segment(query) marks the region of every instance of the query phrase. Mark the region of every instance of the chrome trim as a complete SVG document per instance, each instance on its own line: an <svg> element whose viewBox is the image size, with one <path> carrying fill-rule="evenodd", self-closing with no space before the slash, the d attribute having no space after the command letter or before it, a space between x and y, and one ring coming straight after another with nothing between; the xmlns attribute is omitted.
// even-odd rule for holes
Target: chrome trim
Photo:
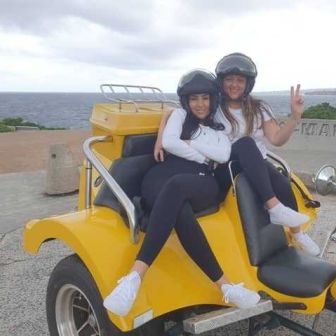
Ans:
<svg viewBox="0 0 336 336"><path fill-rule="evenodd" d="M333 175L329 176L327 180L325 179L323 179L323 180L327 186L328 186L332 185L333 187L332 188L336 187L336 177L335 173L336 169L335 167L329 164L324 164L312 177L312 181L315 185L315 188L318 193L324 196L334 191L332 189L325 192L327 193L322 193L321 190L319 190L317 182L321 179L321 174L325 168L329 168L333 169L334 173Z"/></svg>
<svg viewBox="0 0 336 336"><path fill-rule="evenodd" d="M120 186L115 180L109 173L108 171L92 151L91 146L96 143L110 141L112 138L108 136L96 136L88 139L84 142L83 146L83 150L87 160L88 164L87 165L87 171L92 171L92 167L88 168L91 164L98 172L102 177L107 185L116 197L121 204L125 211L127 215L128 220L130 229L130 238L132 243L135 244L137 243L139 239L138 235L139 231L136 218L135 207L131 201ZM85 206L89 205L88 209L91 205L92 179L92 174L87 172L86 177L86 185Z"/></svg>
<svg viewBox="0 0 336 336"><path fill-rule="evenodd" d="M336 243L336 226L331 232L330 231L326 240L319 256L319 257L323 257L330 243L331 242L332 242Z"/></svg>
<svg viewBox="0 0 336 336"><path fill-rule="evenodd" d="M85 329L91 329L90 335L95 336L102 336L103 332L100 326L95 312L91 303L87 297L77 286L70 284L64 284L59 290L56 297L55 308L55 320L58 333L61 336L71 336L78 335ZM78 325L78 314L82 319L85 317L85 321ZM81 304L75 303L76 300L82 302Z"/></svg>
<svg viewBox="0 0 336 336"><path fill-rule="evenodd" d="M167 99L164 93L160 89L156 87L146 86L133 85L113 84L101 84L100 89L105 98L110 101L117 103L119 103L119 112L123 111L122 107L122 103L128 103L134 105L134 112L139 112L139 105L137 104L150 102L153 103L161 103L161 110L163 110L165 104L171 104L177 107L180 105L177 101ZM116 92L115 89L118 88L122 88L125 92ZM154 95L154 99L150 98L146 98L146 94ZM126 95L126 99L118 96L118 94ZM130 88L138 90L138 92L131 92ZM134 93L140 96L138 97L134 97ZM111 97L110 94L116 95L116 97ZM145 93L145 90L150 91Z"/></svg>
<svg viewBox="0 0 336 336"><path fill-rule="evenodd" d="M234 178L231 166L232 166L232 164L236 161L229 161L228 166L229 171L232 184L233 188L233 196L237 195L236 194L236 190L234 180Z"/></svg>
<svg viewBox="0 0 336 336"><path fill-rule="evenodd" d="M283 159L281 157L270 151L268 151L266 155L274 161L278 163L287 171L289 177L291 174L291 169L288 163Z"/></svg>
<svg viewBox="0 0 336 336"><path fill-rule="evenodd" d="M91 187L92 175L92 166L91 162L87 159L85 161L86 176L85 174L85 208L88 209L91 207L91 193L92 185Z"/></svg>

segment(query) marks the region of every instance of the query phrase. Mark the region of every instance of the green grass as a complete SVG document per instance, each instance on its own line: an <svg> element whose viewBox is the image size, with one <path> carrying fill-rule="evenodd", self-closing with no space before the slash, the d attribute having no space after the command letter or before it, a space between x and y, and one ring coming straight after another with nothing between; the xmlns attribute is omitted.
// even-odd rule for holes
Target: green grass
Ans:
<svg viewBox="0 0 336 336"><path fill-rule="evenodd" d="M18 118L5 118L2 120L0 120L0 132L8 132L13 131L13 127L17 126L21 126L36 127L41 130L63 130L66 128L52 128L37 124L32 122L26 121L25 122L23 118L20 117L16 117Z"/></svg>
<svg viewBox="0 0 336 336"><path fill-rule="evenodd" d="M302 118L316 119L321 119L336 120L336 108L328 103L325 103L327 102L316 105L310 107L305 110L302 116Z"/></svg>
<svg viewBox="0 0 336 336"><path fill-rule="evenodd" d="M0 133L6 132L10 132L14 130L13 129L9 127L5 124L1 122L0 123Z"/></svg>

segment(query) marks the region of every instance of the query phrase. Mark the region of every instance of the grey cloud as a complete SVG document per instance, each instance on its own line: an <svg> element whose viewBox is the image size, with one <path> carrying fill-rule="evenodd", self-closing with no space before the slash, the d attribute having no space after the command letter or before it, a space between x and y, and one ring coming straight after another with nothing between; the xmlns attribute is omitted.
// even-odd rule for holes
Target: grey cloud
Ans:
<svg viewBox="0 0 336 336"><path fill-rule="evenodd" d="M313 0L270 0L266 1L254 0L206 0L208 1L200 0L185 0L179 4L179 7L176 12L181 23L181 24L186 25L192 24L204 27L210 26L215 27L217 23L221 20L233 19L246 14L253 12L269 10L290 9L300 5L309 6L316 6L320 11L321 7L327 10L330 0L321 0L322 7L320 3Z"/></svg>
<svg viewBox="0 0 336 336"><path fill-rule="evenodd" d="M204 49L210 41L204 37L195 39L190 37L197 35L199 38L204 32L196 32L192 29L186 29L167 35L160 33L156 34L152 33L143 38L126 35L121 36L111 33L110 39L108 39L103 47L98 50L94 48L90 48L90 45L82 46L80 50L69 47L65 49L55 44L51 38L48 45L54 50L54 54L61 58L122 69L148 69L173 68L178 67L176 60L183 59L183 55L187 53L197 52L197 49Z"/></svg>
<svg viewBox="0 0 336 336"><path fill-rule="evenodd" d="M17 28L26 31L30 31L36 34L43 35L56 28L62 19L69 17L75 17L99 24L113 30L128 32L143 30L147 28L153 14L151 1L124 0L121 2L104 0L96 1L74 0L34 0L30 1L24 0L6 0L1 2L0 19L0 26L7 28Z"/></svg>
<svg viewBox="0 0 336 336"><path fill-rule="evenodd" d="M226 17L232 18L248 11L270 8L289 7L294 1L285 0L281 2L274 0L263 2L256 0L247 1L239 0L192 0L176 1L173 16L166 22L164 7L161 1L137 0L101 0L97 1L89 0L2 0L0 6L0 26L9 31L14 28L42 36L44 45L51 51L51 57L127 69L167 68L176 66L176 60L181 60L186 54L203 50L215 42L207 29L216 25L217 21ZM88 22L95 23L106 28L106 38L99 49L90 46L90 41L81 45L71 43L71 39L76 40L76 35L70 31L65 33L68 35L66 43L57 37L59 31L70 18L79 18Z"/></svg>
<svg viewBox="0 0 336 336"><path fill-rule="evenodd" d="M7 28L17 28L26 31L30 31L35 34L46 35L51 31L58 28L64 18L74 17L83 19L98 24L115 31L124 32L128 32L147 31L151 28L152 22L159 20L165 16L160 0L125 0L121 1L111 0L101 0L97 1L89 0L2 0L0 4L0 26ZM242 14L254 10L262 9L287 7L292 6L295 1L285 0L279 2L278 0L270 0L266 2L257 0L252 0L248 1L244 0L209 0L205 1L201 0L186 0L175 2L175 16L179 18L179 24L191 23L197 26L202 27L216 23L212 20L215 18Z"/></svg>

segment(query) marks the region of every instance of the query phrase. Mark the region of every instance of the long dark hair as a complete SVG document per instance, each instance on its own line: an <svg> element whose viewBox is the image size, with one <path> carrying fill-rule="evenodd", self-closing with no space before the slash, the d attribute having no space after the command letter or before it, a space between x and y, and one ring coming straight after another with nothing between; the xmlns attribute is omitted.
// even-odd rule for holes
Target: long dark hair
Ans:
<svg viewBox="0 0 336 336"><path fill-rule="evenodd" d="M182 127L181 140L189 140L198 136L200 130L199 125L202 124L211 128L215 130L224 130L225 128L223 124L214 121L214 115L217 109L218 105L218 96L216 95L210 94L210 112L208 116L204 119L200 119L195 116L192 112L189 105L189 99L190 95L186 95L181 97L181 102L185 109L187 113L185 120Z"/></svg>
<svg viewBox="0 0 336 336"><path fill-rule="evenodd" d="M258 123L256 128L261 128L264 121L264 113L266 113L271 119L275 120L274 116L272 115L270 106L264 101L253 97L250 95L245 96L247 97L242 98L241 105L242 113L246 123L246 128L243 133L248 136L252 134L256 120ZM238 130L239 126L237 121L229 109L228 99L224 96L222 96L220 105L224 115L231 125L232 129L232 134L235 134Z"/></svg>

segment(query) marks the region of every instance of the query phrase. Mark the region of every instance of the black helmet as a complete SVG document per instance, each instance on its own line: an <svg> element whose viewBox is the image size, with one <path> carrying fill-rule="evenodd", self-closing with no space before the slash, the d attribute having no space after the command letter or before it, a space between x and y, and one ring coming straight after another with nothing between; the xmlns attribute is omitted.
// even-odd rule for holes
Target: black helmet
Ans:
<svg viewBox="0 0 336 336"><path fill-rule="evenodd" d="M251 92L253 88L255 83L255 79L257 76L257 69L255 64L251 58L241 53L233 53L223 57L218 63L215 70L221 89L222 87L222 82L224 77L231 74L236 75L241 75L247 77L247 83L245 91L245 95L247 95Z"/></svg>
<svg viewBox="0 0 336 336"><path fill-rule="evenodd" d="M188 72L182 76L178 84L177 93L179 97L188 95L192 94L203 93L213 94L217 95L219 90L217 83L216 78L213 74L205 70L199 69L195 69Z"/></svg>
<svg viewBox="0 0 336 336"><path fill-rule="evenodd" d="M215 75L205 70L199 69L195 69L188 72L182 76L178 84L177 91L182 107L187 110L188 108L188 100L187 96L191 94L205 93L210 94L212 102L212 107L216 108L218 103L218 99L219 89Z"/></svg>

